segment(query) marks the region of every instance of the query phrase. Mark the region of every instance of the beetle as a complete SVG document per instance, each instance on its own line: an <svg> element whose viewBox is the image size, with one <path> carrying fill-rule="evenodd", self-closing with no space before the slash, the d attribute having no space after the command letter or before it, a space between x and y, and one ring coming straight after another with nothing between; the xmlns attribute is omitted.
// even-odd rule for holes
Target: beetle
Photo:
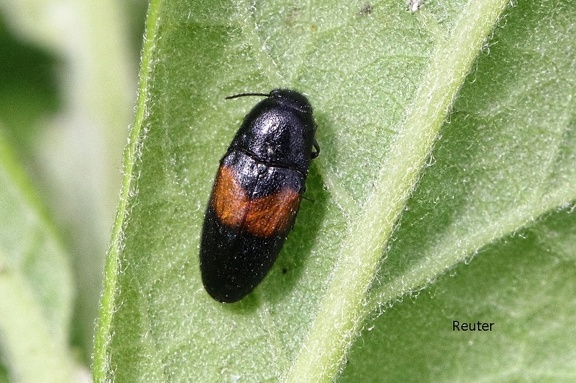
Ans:
<svg viewBox="0 0 576 383"><path fill-rule="evenodd" d="M315 137L316 126L311 105L306 97L297 91L286 89L276 89L268 93L243 93L227 97L226 99L248 96L265 96L246 116L221 161L207 206L202 230L200 250L200 268L203 284L209 295L219 302L232 303L240 300L251 292L263 279L270 270L294 224L303 193L311 160L319 155L320 149Z"/></svg>

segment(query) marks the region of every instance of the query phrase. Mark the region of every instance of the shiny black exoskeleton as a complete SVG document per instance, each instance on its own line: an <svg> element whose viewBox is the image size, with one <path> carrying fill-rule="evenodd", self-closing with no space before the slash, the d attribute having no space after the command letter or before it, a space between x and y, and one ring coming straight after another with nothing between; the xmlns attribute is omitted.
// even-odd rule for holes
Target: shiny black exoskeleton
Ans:
<svg viewBox="0 0 576 383"><path fill-rule="evenodd" d="M233 98L245 96L262 96L266 97L249 112L220 163L206 212L202 233L200 253L200 268L204 285L208 293L219 302L236 302L251 292L263 279L274 263L294 223L305 187L305 182L311 160L319 154L319 147L315 140L316 127L312 114L312 108L306 97L294 90L278 89L267 94L245 93L227 98Z"/></svg>

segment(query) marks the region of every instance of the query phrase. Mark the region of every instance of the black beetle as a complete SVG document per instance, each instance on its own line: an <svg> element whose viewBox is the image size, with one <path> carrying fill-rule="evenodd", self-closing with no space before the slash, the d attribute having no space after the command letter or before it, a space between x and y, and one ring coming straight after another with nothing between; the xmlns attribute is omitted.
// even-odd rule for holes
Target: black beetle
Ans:
<svg viewBox="0 0 576 383"><path fill-rule="evenodd" d="M285 89L275 89L268 94L256 93L244 93L228 97L227 99L246 96L262 96L266 98L257 104L247 115L220 163L204 219L200 251L200 268L205 289L217 301L230 303L238 301L247 295L261 282L272 266L293 226L300 204L311 159L316 158L320 150L315 138L316 125L313 118L311 105L306 97L297 91Z"/></svg>

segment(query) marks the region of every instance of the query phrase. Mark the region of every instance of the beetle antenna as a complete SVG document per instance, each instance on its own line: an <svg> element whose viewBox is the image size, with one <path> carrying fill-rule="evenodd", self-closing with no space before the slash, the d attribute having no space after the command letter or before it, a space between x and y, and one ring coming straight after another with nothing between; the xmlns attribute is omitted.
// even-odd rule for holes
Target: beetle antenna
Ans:
<svg viewBox="0 0 576 383"><path fill-rule="evenodd" d="M225 99L231 99L248 96L258 96L269 97L270 95L271 94L257 93L241 93L239 94L238 94L226 97Z"/></svg>

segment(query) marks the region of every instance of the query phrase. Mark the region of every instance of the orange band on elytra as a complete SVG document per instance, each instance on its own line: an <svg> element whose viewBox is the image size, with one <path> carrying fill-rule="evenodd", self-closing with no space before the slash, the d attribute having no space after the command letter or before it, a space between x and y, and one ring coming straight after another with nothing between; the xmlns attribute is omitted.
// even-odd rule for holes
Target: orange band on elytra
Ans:
<svg viewBox="0 0 576 383"><path fill-rule="evenodd" d="M289 188L283 188L279 192L260 198L250 200L245 191L236 179L234 170L226 166L221 166L218 173L212 201L212 205L218 218L224 225L244 230L250 234L261 237L267 237L287 231L291 227L300 202L300 195L295 191Z"/></svg>

